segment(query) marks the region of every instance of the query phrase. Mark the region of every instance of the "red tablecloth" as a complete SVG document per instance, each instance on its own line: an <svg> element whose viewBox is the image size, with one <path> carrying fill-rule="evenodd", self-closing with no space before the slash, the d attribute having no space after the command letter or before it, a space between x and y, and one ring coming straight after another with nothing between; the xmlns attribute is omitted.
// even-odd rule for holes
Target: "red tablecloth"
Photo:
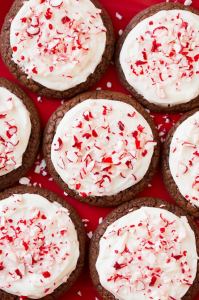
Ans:
<svg viewBox="0 0 199 300"><path fill-rule="evenodd" d="M70 197L66 197L61 189L53 182L49 181L50 175L45 176L34 173L36 164L26 176L27 176L32 184L34 183L55 192L68 201L77 211L82 219L87 219L86 225L85 229L87 233L93 232L97 227L99 223L99 219L105 217L113 208L96 208L80 202ZM112 20L115 32L116 39L118 38L120 29L124 30L131 19L133 17L142 10L150 6L162 2L159 0L123 0L99 0L106 9ZM88 261L88 255L87 255L84 269L78 280L69 292L59 300L71 299L76 300L94 300L101 299L94 288L89 274ZM43 130L52 113L61 105L61 100L55 100L42 97L40 103L38 100L38 96L24 87L23 88L31 98L37 107L41 119ZM168 201L173 202L165 188L162 180L160 165L159 168L151 183L151 186L147 188L137 196L153 196L162 198ZM110 90L107 86L107 82L111 82L112 85L111 90L121 92L128 94L128 93L121 85L117 77L116 71L112 63L102 79L92 88L93 90L99 87ZM164 139L168 131L176 121L180 118L181 114L171 115L167 116L162 114L157 114L151 113L162 139ZM13 0L2 1L1 0L0 19L0 27L1 27L4 19L13 1ZM19 84L5 66L1 58L0 63L0 75ZM199 0L193 0L192 7L199 9ZM117 12L122 16L121 20L115 16ZM36 161L41 163L42 155L40 152L40 158ZM164 122L167 118L171 121L168 123ZM87 250L89 246L89 239L88 237ZM199 299L199 293L195 300ZM181 0L176 2L185 3Z"/></svg>

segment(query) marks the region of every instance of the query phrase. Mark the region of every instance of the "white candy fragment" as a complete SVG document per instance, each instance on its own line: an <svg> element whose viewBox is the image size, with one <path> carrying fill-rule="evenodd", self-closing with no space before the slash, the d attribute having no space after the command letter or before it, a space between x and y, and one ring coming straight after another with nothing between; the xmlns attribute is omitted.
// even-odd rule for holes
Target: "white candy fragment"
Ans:
<svg viewBox="0 0 199 300"><path fill-rule="evenodd" d="M120 20L122 20L123 16L117 12L116 13L116 17Z"/></svg>
<svg viewBox="0 0 199 300"><path fill-rule="evenodd" d="M26 178L28 177L24 177L20 179L19 182L20 184L24 185L28 185L30 183L30 179Z"/></svg>
<svg viewBox="0 0 199 300"><path fill-rule="evenodd" d="M188 6L192 4L192 0L185 0L184 5Z"/></svg>
<svg viewBox="0 0 199 300"><path fill-rule="evenodd" d="M90 233L87 233L88 238L91 239L93 235L92 231L88 232Z"/></svg>

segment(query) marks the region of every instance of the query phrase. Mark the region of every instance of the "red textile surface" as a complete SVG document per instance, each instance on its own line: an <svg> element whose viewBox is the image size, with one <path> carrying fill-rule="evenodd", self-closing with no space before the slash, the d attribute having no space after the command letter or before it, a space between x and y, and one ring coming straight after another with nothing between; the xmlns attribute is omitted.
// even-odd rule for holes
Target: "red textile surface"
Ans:
<svg viewBox="0 0 199 300"><path fill-rule="evenodd" d="M82 219L88 219L87 227L85 227L86 233L93 232L97 227L99 223L99 219L104 217L114 208L103 208L93 207L82 203L70 197L66 197L61 189L53 182L49 181L50 175L43 176L34 172L36 165L28 172L27 176L32 184L37 182L37 187L40 182L41 186L58 194L69 202L77 211ZM124 30L131 19L133 17L142 10L152 5L163 2L159 0L126 0L122 1L118 0L100 0L100 1L109 14L112 20L115 32L116 39L117 39L119 30ZM70 291L59 300L73 299L74 300L94 300L101 299L100 297L94 288L89 274L88 261L88 255L87 255L85 267L80 277ZM61 105L61 100L49 99L43 97L41 98L42 102L37 101L38 96L24 87L23 88L31 98L35 104L39 113L41 120L43 130L51 114ZM162 198L168 201L173 202L165 188L163 182L160 165L159 168L151 183L152 186L147 188L136 197L143 196L153 196ZM122 92L128 95L128 93L121 85L117 77L116 71L112 63L104 76L92 89L100 88ZM165 115L152 113L151 114L154 118L155 126L162 125L158 131L159 132L167 133L174 123L180 118L181 114L171 115L168 116L170 123L166 123ZM0 20L0 27L2 26L4 18L14 0L8 0L6 1L1 1ZM0 75L19 84L8 70L0 58ZM199 9L199 0L193 0L192 7ZM116 12L123 16L121 20L116 17ZM112 86L111 88L107 88L107 82L111 82ZM42 157L42 153L37 161L41 162ZM194 300L199 299L199 293ZM89 239L88 237L87 250L89 245ZM174 1L177 2L184 3L184 1ZM166 134L161 137L165 138Z"/></svg>

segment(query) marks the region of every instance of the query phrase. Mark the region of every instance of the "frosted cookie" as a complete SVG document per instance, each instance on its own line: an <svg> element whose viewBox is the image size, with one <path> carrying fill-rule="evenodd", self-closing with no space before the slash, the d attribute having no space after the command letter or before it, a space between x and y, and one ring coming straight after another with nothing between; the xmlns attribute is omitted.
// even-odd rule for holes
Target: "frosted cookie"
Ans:
<svg viewBox="0 0 199 300"><path fill-rule="evenodd" d="M121 84L141 103L150 110L157 112L168 112L175 113L189 110L199 106L199 83L198 85L199 72L199 10L176 3L169 2L152 6L142 11L132 19L117 43L116 50L116 68Z"/></svg>
<svg viewBox="0 0 199 300"><path fill-rule="evenodd" d="M41 137L41 126L39 117L36 109L33 103L23 90L14 83L3 78L0 78L0 191L14 184L30 170L35 161L39 148Z"/></svg>
<svg viewBox="0 0 199 300"><path fill-rule="evenodd" d="M30 187L16 187L0 194L1 237L0 254L1 258L0 269L0 293L1 299L11 299L10 296L20 296L20 300L29 299L44 299L49 296L55 299L61 296L73 285L80 273L84 264L85 248L85 233L81 220L71 205L57 195L47 190Z"/></svg>
<svg viewBox="0 0 199 300"><path fill-rule="evenodd" d="M123 94L115 92L99 91L101 92L89 92L78 96L70 101L65 103L57 109L51 117L45 129L43 145L43 151L48 168L56 183L69 195L79 200L92 205L101 206L112 206L117 205L129 200L146 187L155 173L157 168L159 156L159 145L158 136L154 125L148 113L134 100Z"/></svg>
<svg viewBox="0 0 199 300"><path fill-rule="evenodd" d="M163 151L162 170L164 182L167 189L173 199L183 208L196 217L199 217L199 179L198 174L199 152L199 133L198 129L199 125L199 112L197 108L185 114L171 129L164 143Z"/></svg>
<svg viewBox="0 0 199 300"><path fill-rule="evenodd" d="M113 300L116 298L121 300L144 299L165 300L184 299L186 300L194 298L199 289L198 278L198 253L199 245L198 241L199 231L196 225L192 219L186 212L170 203L160 199L154 198L138 198L122 205L117 208L107 216L94 233L90 245L89 261L91 276L95 287L104 300L108 299Z"/></svg>
<svg viewBox="0 0 199 300"><path fill-rule="evenodd" d="M104 74L111 60L114 48L114 34L111 21L107 13L97 0L82 0L78 1L74 0L32 0L26 1L20 0L16 0L13 4L5 20L1 33L2 37L1 52L4 63L18 80L22 84L33 91L43 96L51 98L68 98L84 91L95 84Z"/></svg>

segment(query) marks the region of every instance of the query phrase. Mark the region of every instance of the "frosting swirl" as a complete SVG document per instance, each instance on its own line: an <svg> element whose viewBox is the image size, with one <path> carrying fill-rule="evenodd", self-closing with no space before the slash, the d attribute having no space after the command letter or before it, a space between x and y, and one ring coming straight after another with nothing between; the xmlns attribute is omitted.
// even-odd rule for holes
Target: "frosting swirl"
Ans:
<svg viewBox="0 0 199 300"><path fill-rule="evenodd" d="M197 257L195 236L187 221L186 217L179 217L168 211L159 208L149 207L142 207L142 208L128 214L117 220L108 227L100 241L99 246L99 255L96 264L96 266L102 286L112 293L117 299L124 300L137 300L144 299L163 300L180 299L187 291L195 278L197 270Z"/></svg>
<svg viewBox="0 0 199 300"><path fill-rule="evenodd" d="M0 87L0 177L20 167L22 163L22 159L23 155L26 150L31 132L31 124L28 110L26 108L20 99L13 94L8 90L4 88Z"/></svg>
<svg viewBox="0 0 199 300"><path fill-rule="evenodd" d="M199 162L199 112L196 112L195 114L185 120L184 122L179 125L174 134L170 146L169 161L169 165L172 176L179 189L180 192L189 202L198 207L199 205L199 170L198 166Z"/></svg>
<svg viewBox="0 0 199 300"><path fill-rule="evenodd" d="M10 37L10 41L13 52L13 59L28 76L44 86L48 88L60 91L66 90L86 81L89 75L94 72L97 66L101 61L106 45L106 29L100 16L101 10L97 9L90 0L30 0L25 2L11 23Z"/></svg>
<svg viewBox="0 0 199 300"><path fill-rule="evenodd" d="M137 183L143 178L149 167L156 143L153 139L153 135L150 126L141 114L130 105L123 102L102 99L94 100L89 99L77 105L67 112L59 124L56 131L51 148L51 159L56 170L64 182L68 185L70 189L75 190L80 195L84 197L93 196L113 195Z"/></svg>
<svg viewBox="0 0 199 300"><path fill-rule="evenodd" d="M13 195L4 200L0 201L0 220L1 224L0 233L0 288L11 294L26 297L33 299L38 299L53 292L59 286L66 281L76 266L79 255L79 244L75 228L69 216L68 210L56 202L51 203L45 198L35 194L24 194L22 195Z"/></svg>
<svg viewBox="0 0 199 300"><path fill-rule="evenodd" d="M180 10L168 10L159 12L150 17L143 20L132 29L125 40L120 55L120 62L127 82L140 94L149 102L165 106L189 102L199 94L199 85L198 81L199 75L199 16L188 11Z"/></svg>

